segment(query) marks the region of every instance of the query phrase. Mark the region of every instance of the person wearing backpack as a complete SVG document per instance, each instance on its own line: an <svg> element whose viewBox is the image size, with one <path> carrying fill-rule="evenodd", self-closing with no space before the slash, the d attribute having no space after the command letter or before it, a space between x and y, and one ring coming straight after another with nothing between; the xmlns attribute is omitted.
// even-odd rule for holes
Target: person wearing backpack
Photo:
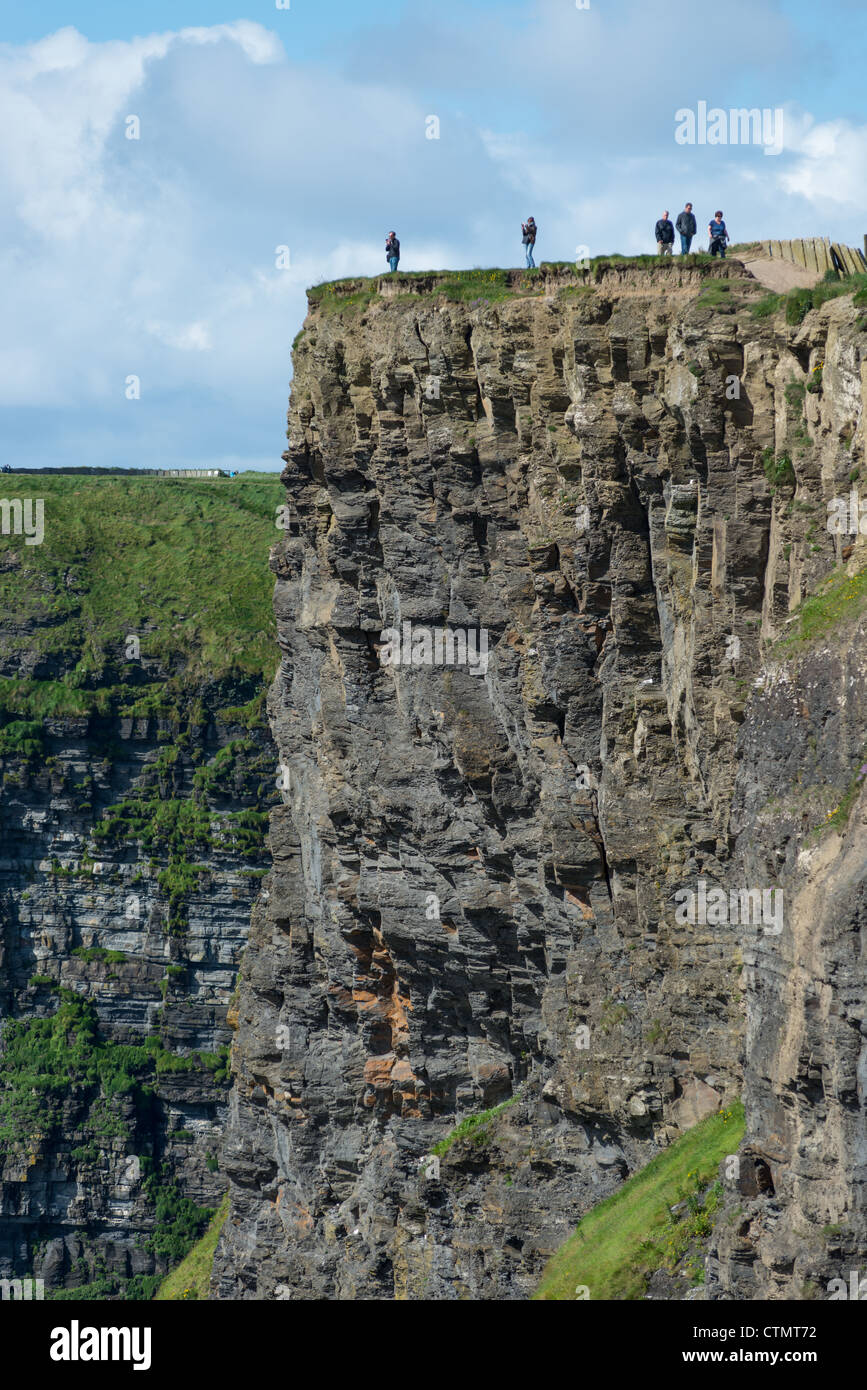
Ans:
<svg viewBox="0 0 867 1390"><path fill-rule="evenodd" d="M667 209L655 225L655 235L659 256L671 255L674 242L674 227L669 218L669 213Z"/></svg>
<svg viewBox="0 0 867 1390"><path fill-rule="evenodd" d="M533 250L535 243L538 229L532 216L528 218L527 222L522 224L522 241L525 248L526 268L536 268L533 256Z"/></svg>
<svg viewBox="0 0 867 1390"><path fill-rule="evenodd" d="M722 211L717 211L709 224L708 229L710 240L709 251L712 256L719 254L724 260L726 254L726 244L730 240L723 217Z"/></svg>
<svg viewBox="0 0 867 1390"><path fill-rule="evenodd" d="M681 254L686 254L690 252L691 242L697 231L697 222L692 210L693 205L687 201L684 210L677 216L676 227L681 239Z"/></svg>
<svg viewBox="0 0 867 1390"><path fill-rule="evenodd" d="M400 243L394 231L391 231L388 236L385 247L386 257L388 261L391 272L396 272L399 263L400 255Z"/></svg>

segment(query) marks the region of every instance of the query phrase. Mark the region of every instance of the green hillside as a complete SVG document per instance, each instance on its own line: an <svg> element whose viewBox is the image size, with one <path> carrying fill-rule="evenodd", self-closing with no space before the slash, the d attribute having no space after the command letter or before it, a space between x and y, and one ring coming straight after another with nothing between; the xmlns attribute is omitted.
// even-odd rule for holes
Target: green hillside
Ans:
<svg viewBox="0 0 867 1390"><path fill-rule="evenodd" d="M277 475L250 474L231 480L171 480L145 478L11 475L3 478L3 496L44 499L44 541L30 546L14 535L4 536L0 548L0 610L4 614L1 653L0 724L26 724L49 715L82 714L95 708L103 713L170 713L191 687L220 687L228 696L261 689L271 678L276 659L271 597L274 582L267 566L267 548L280 536L274 521L285 496ZM130 638L138 638L140 659L128 657Z"/></svg>

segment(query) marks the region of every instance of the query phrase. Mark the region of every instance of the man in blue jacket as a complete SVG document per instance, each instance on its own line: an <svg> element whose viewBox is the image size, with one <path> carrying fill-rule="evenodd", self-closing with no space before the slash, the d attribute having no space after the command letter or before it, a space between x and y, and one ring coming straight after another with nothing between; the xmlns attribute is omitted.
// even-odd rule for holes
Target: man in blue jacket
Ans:
<svg viewBox="0 0 867 1390"><path fill-rule="evenodd" d="M696 219L692 211L693 205L688 201L677 219L676 228L680 235L681 243L681 253L686 254L690 252L691 242L697 231Z"/></svg>
<svg viewBox="0 0 867 1390"><path fill-rule="evenodd" d="M387 239L385 249L388 262L392 273L397 270L400 257L400 243L394 231L391 231Z"/></svg>
<svg viewBox="0 0 867 1390"><path fill-rule="evenodd" d="M655 233L659 256L671 255L675 236L674 227L669 218L669 213L667 209L656 223Z"/></svg>

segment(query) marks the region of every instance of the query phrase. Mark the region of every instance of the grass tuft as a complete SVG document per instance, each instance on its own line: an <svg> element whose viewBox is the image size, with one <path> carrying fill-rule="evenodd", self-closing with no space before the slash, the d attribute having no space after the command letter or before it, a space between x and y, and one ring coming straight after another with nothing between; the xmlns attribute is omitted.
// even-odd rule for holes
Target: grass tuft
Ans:
<svg viewBox="0 0 867 1390"><path fill-rule="evenodd" d="M431 1149L431 1154L442 1158L454 1144L466 1140L476 1146L483 1146L491 1136L491 1125L494 1119L511 1106L520 1098L517 1094L495 1107L468 1116L442 1140Z"/></svg>
<svg viewBox="0 0 867 1390"><path fill-rule="evenodd" d="M840 624L860 615L867 599L867 567L851 577L844 568L835 570L823 580L816 593L806 598L796 611L793 630L776 644L775 650L782 654L790 654L825 635Z"/></svg>

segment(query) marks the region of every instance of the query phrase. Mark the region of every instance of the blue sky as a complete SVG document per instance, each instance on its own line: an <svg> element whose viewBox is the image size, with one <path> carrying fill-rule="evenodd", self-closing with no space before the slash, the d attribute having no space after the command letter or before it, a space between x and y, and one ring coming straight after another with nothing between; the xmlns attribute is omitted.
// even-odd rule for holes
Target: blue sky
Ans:
<svg viewBox="0 0 867 1390"><path fill-rule="evenodd" d="M654 7L640 0L495 0L372 3L367 0L291 0L291 6L175 0L131 5L47 0L37 6L0 7L0 264L5 310L0 327L0 390L5 460L22 465L280 467L291 366L288 349L305 316L305 287L322 279L384 270L383 235L394 226L402 239L404 269L520 264L520 221L532 212L540 226L539 257L568 260L584 245L591 253L652 251L655 217L693 200L701 223L720 205L735 239L820 233L861 245L867 226L867 124L863 96L867 49L862 0L728 0L724 6ZM718 106L784 110L782 150L776 156L755 145L680 145L674 140L675 111ZM426 117L439 117L440 139L425 139ZM140 399L126 399L128 377L140 381ZM139 121L139 140L125 138L132 117Z"/></svg>

